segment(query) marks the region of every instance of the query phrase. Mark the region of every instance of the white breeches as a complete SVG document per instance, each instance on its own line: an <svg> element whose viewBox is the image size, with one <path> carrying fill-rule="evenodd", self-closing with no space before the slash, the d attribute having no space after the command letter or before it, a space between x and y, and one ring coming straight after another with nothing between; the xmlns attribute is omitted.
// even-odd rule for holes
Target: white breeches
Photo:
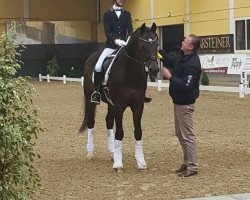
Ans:
<svg viewBox="0 0 250 200"><path fill-rule="evenodd" d="M111 54L115 51L115 49L107 48L105 48L99 58L95 66L95 71L97 72L101 72L102 65L104 60L106 57L107 56Z"/></svg>

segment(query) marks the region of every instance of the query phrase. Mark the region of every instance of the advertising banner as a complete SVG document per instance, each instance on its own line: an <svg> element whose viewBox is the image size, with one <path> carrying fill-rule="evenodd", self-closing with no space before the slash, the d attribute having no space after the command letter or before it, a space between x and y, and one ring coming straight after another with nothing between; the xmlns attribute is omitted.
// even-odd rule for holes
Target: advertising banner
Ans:
<svg viewBox="0 0 250 200"><path fill-rule="evenodd" d="M200 59L202 68L206 73L235 74L240 74L242 70L250 72L250 55L248 54L211 54L209 55L199 55Z"/></svg>

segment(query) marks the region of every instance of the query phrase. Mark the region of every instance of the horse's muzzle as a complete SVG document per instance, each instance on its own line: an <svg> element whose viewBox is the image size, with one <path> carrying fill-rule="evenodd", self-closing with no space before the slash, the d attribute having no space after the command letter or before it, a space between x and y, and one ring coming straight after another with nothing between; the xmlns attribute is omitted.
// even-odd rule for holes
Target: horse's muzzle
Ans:
<svg viewBox="0 0 250 200"><path fill-rule="evenodd" d="M159 71L159 67L158 65L157 58L154 56L152 56L150 60L148 65L149 73L151 77L155 77L156 78Z"/></svg>

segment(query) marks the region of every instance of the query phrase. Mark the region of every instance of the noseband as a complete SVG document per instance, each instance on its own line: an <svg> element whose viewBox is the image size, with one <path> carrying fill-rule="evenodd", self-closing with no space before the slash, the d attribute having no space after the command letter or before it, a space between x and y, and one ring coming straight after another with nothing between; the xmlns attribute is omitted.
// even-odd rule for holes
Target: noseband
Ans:
<svg viewBox="0 0 250 200"><path fill-rule="evenodd" d="M157 62L157 58L156 56L152 56L148 59L145 61L140 61L128 55L125 48L124 49L125 55L129 58L138 63L144 66L147 72L149 70L148 67L149 66L151 62ZM145 42L148 43L152 44L153 42L157 41L158 37L157 36L153 39L150 38L147 40L143 38L139 37L140 40Z"/></svg>

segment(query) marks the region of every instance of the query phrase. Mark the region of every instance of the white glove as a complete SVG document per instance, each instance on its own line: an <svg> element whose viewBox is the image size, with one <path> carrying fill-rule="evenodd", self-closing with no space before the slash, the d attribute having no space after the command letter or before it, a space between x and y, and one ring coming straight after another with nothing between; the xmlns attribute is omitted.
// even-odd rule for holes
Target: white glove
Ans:
<svg viewBox="0 0 250 200"><path fill-rule="evenodd" d="M126 46L126 42L122 40L118 39L115 39L114 41L116 45L121 46L121 47Z"/></svg>

